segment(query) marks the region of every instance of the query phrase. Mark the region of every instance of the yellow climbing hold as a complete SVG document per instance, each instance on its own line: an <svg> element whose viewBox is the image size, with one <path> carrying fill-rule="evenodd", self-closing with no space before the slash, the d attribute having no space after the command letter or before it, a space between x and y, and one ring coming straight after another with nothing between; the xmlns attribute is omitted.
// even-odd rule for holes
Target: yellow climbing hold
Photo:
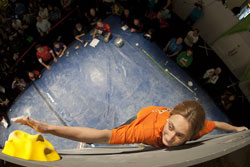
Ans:
<svg viewBox="0 0 250 167"><path fill-rule="evenodd" d="M12 132L9 136L8 141L5 142L5 146L2 152L3 153L7 155L27 160L44 161L53 161L58 160L61 158L60 157L56 151L51 143L46 140L43 136L39 134L35 135L31 135L25 132L17 130L17 131Z"/></svg>

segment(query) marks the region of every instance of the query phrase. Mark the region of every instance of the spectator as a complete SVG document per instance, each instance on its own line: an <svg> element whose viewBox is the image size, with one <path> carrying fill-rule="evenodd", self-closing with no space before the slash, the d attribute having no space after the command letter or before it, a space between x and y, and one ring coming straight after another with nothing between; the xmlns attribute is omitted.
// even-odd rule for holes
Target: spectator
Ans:
<svg viewBox="0 0 250 167"><path fill-rule="evenodd" d="M133 32L138 33L144 32L143 31L144 26L141 20L137 18L134 18L132 24L131 25L130 32L135 33Z"/></svg>
<svg viewBox="0 0 250 167"><path fill-rule="evenodd" d="M104 23L100 20L98 20L97 23L97 25L93 33L92 37L94 38L98 37L98 39L100 39L106 42L108 42L110 40L111 36L111 30L109 25L105 23Z"/></svg>
<svg viewBox="0 0 250 167"><path fill-rule="evenodd" d="M156 28L157 29L163 29L168 27L168 25L167 21L163 18L162 11L158 11L157 13L153 12L150 12L149 18L151 21L151 26Z"/></svg>
<svg viewBox="0 0 250 167"><path fill-rule="evenodd" d="M7 35L6 31L4 31L0 26L0 34L3 40L8 40L8 33ZM3 26L3 28L4 28L4 27Z"/></svg>
<svg viewBox="0 0 250 167"><path fill-rule="evenodd" d="M158 1L156 0L148 0L147 3L147 7L150 11L154 9L157 4Z"/></svg>
<svg viewBox="0 0 250 167"><path fill-rule="evenodd" d="M0 64L0 72L2 73L0 73L2 78L2 76L6 76L9 69L10 69L10 65L7 58L3 57L5 58L1 58L0 61L1 59Z"/></svg>
<svg viewBox="0 0 250 167"><path fill-rule="evenodd" d="M1 0L0 3L0 10L2 11L6 11L9 5L8 2L8 0Z"/></svg>
<svg viewBox="0 0 250 167"><path fill-rule="evenodd" d="M13 28L9 26L5 26L4 29L5 30L4 33L5 35L3 36L7 35L6 36L8 40L10 35L15 35L13 36L18 35L11 29Z"/></svg>
<svg viewBox="0 0 250 167"><path fill-rule="evenodd" d="M112 14L114 15L121 16L123 12L124 9L119 3L115 2L112 6Z"/></svg>
<svg viewBox="0 0 250 167"><path fill-rule="evenodd" d="M112 10L112 6L115 1L116 0L102 0L102 4L100 5L102 9L101 9L103 14L111 14Z"/></svg>
<svg viewBox="0 0 250 167"><path fill-rule="evenodd" d="M3 108L9 104L9 100L10 99L6 98L5 93L5 88L1 86L0 87L1 87L0 96L0 102L1 108ZM1 112L0 110L0 114L1 116Z"/></svg>
<svg viewBox="0 0 250 167"><path fill-rule="evenodd" d="M171 13L169 9L163 9L160 11L162 15L162 18L166 20L171 18Z"/></svg>
<svg viewBox="0 0 250 167"><path fill-rule="evenodd" d="M189 47L192 48L193 47L193 43L194 44L198 41L199 37L199 31L196 27L193 31L189 31L184 39L184 43Z"/></svg>
<svg viewBox="0 0 250 167"><path fill-rule="evenodd" d="M171 9L173 4L172 5L172 0L164 0L162 6L163 4L163 9Z"/></svg>
<svg viewBox="0 0 250 167"><path fill-rule="evenodd" d="M14 61L17 61L19 57L19 54L18 53L14 53L12 58L13 58Z"/></svg>
<svg viewBox="0 0 250 167"><path fill-rule="evenodd" d="M191 49L186 50L188 51L183 51L178 55L176 60L178 65L182 67L185 67L186 68L190 66L193 60L192 51Z"/></svg>
<svg viewBox="0 0 250 167"><path fill-rule="evenodd" d="M57 56L62 57L63 56L65 51L66 51L67 47L64 43L55 41L53 44L54 46L54 52L55 52Z"/></svg>
<svg viewBox="0 0 250 167"><path fill-rule="evenodd" d="M9 100L5 97L1 97L0 100L0 105L3 106L7 106L9 104Z"/></svg>
<svg viewBox="0 0 250 167"><path fill-rule="evenodd" d="M12 21L12 28L17 31L19 29L23 29L22 23L20 19L16 18L13 18Z"/></svg>
<svg viewBox="0 0 250 167"><path fill-rule="evenodd" d="M35 22L35 19L32 14L27 13L27 15L26 13L23 17L23 24L27 26L29 26Z"/></svg>
<svg viewBox="0 0 250 167"><path fill-rule="evenodd" d="M2 85L0 85L0 95L1 95L2 92L4 94L5 93L5 88ZM0 96L1 97L1 96Z"/></svg>
<svg viewBox="0 0 250 167"><path fill-rule="evenodd" d="M17 88L21 91L23 91L25 89L26 85L25 81L24 80L24 79L17 77L15 77L12 83L11 89L12 88L13 89Z"/></svg>
<svg viewBox="0 0 250 167"><path fill-rule="evenodd" d="M1 111L0 114L0 125L5 126L3 127L8 128L9 125L7 121L7 117L6 119L4 115Z"/></svg>
<svg viewBox="0 0 250 167"><path fill-rule="evenodd" d="M45 6L41 6L40 5L38 14L41 18L42 19L48 20L49 16L49 14L48 10Z"/></svg>
<svg viewBox="0 0 250 167"><path fill-rule="evenodd" d="M195 3L195 6L187 18L186 21L188 25L192 26L202 15L203 14L202 5L198 3Z"/></svg>
<svg viewBox="0 0 250 167"><path fill-rule="evenodd" d="M17 1L16 3L15 1L15 14L18 15L19 19L20 17L21 19L26 12L26 8L24 4Z"/></svg>
<svg viewBox="0 0 250 167"><path fill-rule="evenodd" d="M43 19L39 16L37 16L37 22L36 24L37 30L40 34L42 37L48 34L50 29L51 25L49 21L45 19Z"/></svg>
<svg viewBox="0 0 250 167"><path fill-rule="evenodd" d="M78 41L82 43L84 43L84 41L85 40L79 39L85 35L85 31L81 23L77 23L75 26L75 28L73 32L74 38Z"/></svg>
<svg viewBox="0 0 250 167"><path fill-rule="evenodd" d="M19 53L22 52L24 44L20 36L21 35L14 34L12 35L10 35L9 38L9 52L13 54L15 53Z"/></svg>
<svg viewBox="0 0 250 167"><path fill-rule="evenodd" d="M32 70L34 71L28 72L28 76L30 80L35 81L37 79L41 78L41 75L39 71L35 70Z"/></svg>
<svg viewBox="0 0 250 167"><path fill-rule="evenodd" d="M182 45L183 40L180 36L179 38L175 39L177 38L172 38L167 44L164 48L163 51L167 53L167 56L171 57L175 56L181 51L183 46Z"/></svg>
<svg viewBox="0 0 250 167"><path fill-rule="evenodd" d="M7 46L8 43L0 37L0 53L2 58L3 56L7 55L8 51L8 44Z"/></svg>
<svg viewBox="0 0 250 167"><path fill-rule="evenodd" d="M126 25L130 27L132 22L132 19L130 10L127 8L125 8L121 16L121 23L122 25Z"/></svg>
<svg viewBox="0 0 250 167"><path fill-rule="evenodd" d="M216 82L217 82L219 78L219 74L221 73L221 68L219 67L215 68L217 69L212 68L206 71L204 75L203 74L203 79L206 79L207 80L206 83L216 84Z"/></svg>
<svg viewBox="0 0 250 167"><path fill-rule="evenodd" d="M30 0L28 6L28 10L29 14L33 15L34 16L38 13L39 9L37 2L37 1Z"/></svg>
<svg viewBox="0 0 250 167"><path fill-rule="evenodd" d="M61 18L61 13L58 7L54 6L53 8L52 4L49 4L48 7L49 17L49 21L53 23L54 23L58 22Z"/></svg>
<svg viewBox="0 0 250 167"><path fill-rule="evenodd" d="M232 93L230 91L226 90L221 97L221 103L223 107L223 109L227 111L230 110L230 109L232 106L236 98L236 96Z"/></svg>
<svg viewBox="0 0 250 167"><path fill-rule="evenodd" d="M169 24L168 23L163 17L162 11L158 11L157 13L153 12L150 12L149 19L150 19L149 28L149 29L145 35L144 33L144 36L149 38L150 39L156 38L161 40L162 39L162 35L163 37L168 31Z"/></svg>
<svg viewBox="0 0 250 167"><path fill-rule="evenodd" d="M57 60L53 52L53 50L52 50L47 46L42 46L38 44L36 47L37 53L36 53L39 63L43 65L46 69L50 70L51 69L50 65L45 64L46 62L50 62L49 61L53 56L53 61L56 62L57 62Z"/></svg>
<svg viewBox="0 0 250 167"><path fill-rule="evenodd" d="M72 9L71 5L72 7L73 1L74 0L61 0L61 4L62 8L66 11L70 11Z"/></svg>
<svg viewBox="0 0 250 167"><path fill-rule="evenodd" d="M85 14L91 27L96 25L97 21L100 19L99 15L94 8L90 8L89 13L88 15L87 13Z"/></svg>

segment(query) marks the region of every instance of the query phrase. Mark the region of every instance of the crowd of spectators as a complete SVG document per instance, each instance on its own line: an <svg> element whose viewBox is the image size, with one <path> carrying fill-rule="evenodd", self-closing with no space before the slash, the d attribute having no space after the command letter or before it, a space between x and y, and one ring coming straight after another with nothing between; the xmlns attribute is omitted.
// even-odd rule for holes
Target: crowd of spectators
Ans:
<svg viewBox="0 0 250 167"><path fill-rule="evenodd" d="M132 33L142 33L144 37L159 44L168 57L172 58L182 68L186 69L190 68L194 59L195 49L199 40L199 30L191 26L202 16L203 12L202 4L195 3L193 9L185 21L186 28L187 26L189 31L183 30L185 34L176 32L175 27L175 20L173 10L173 0L139 0L135 1L131 0L99 0L93 1L71 0L58 0L54 1L42 0L3 0L0 4L0 69L1 87L0 96L1 112L5 112L18 95L33 81L42 77L41 70L45 69L50 70L51 68L49 64L50 60L57 62L57 59L63 56L68 44L75 40L85 44L81 37L87 33L94 27L96 27L92 33L93 38L98 35L98 30L104 30L106 33L103 38L107 43L112 36L108 25L100 21L110 15L115 15L121 17L121 25L127 25ZM221 72L221 68L207 70L202 79L206 79L206 84L215 84L219 78ZM66 26L71 27L72 32L67 38L59 35L67 35L63 33ZM63 17L67 17L62 23L60 21ZM62 38L67 39L67 41L60 40ZM170 34L177 34L176 37ZM69 24L64 24L67 20ZM29 52L25 53L28 48ZM59 24L63 24L61 28Z"/></svg>

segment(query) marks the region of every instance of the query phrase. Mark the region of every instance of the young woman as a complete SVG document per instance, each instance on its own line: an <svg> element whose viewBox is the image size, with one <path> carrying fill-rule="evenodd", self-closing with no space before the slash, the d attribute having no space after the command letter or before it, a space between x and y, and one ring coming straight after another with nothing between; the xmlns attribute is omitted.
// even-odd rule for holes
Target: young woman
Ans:
<svg viewBox="0 0 250 167"><path fill-rule="evenodd" d="M197 101L183 101L171 109L164 107L151 106L141 109L135 119L130 123L111 130L105 129L106 130L101 130L83 127L74 127L60 126L44 123L24 116L12 119L13 122L29 126L39 132L46 133L69 139L77 141L89 143L110 144L123 144L142 143L156 147L169 147L181 145L190 140L194 140L210 132L215 128L227 131L237 132L248 129L245 127L236 127L223 122L211 121L205 121L205 112L202 106Z"/></svg>

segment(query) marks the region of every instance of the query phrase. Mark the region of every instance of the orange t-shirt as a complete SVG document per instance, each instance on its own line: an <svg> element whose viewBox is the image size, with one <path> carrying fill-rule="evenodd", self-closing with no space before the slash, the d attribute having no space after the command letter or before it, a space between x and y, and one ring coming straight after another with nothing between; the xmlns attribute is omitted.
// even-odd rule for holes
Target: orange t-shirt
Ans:
<svg viewBox="0 0 250 167"><path fill-rule="evenodd" d="M150 106L140 110L137 115L137 118L131 123L127 125L122 126L112 130L112 135L110 140L110 144L126 144L141 143L149 145L156 147L165 147L165 146L162 142L162 132L167 120L170 116L170 111L173 109L169 109L165 107ZM212 131L215 127L215 123L212 121L207 121L206 120L204 129L201 131L196 139Z"/></svg>

